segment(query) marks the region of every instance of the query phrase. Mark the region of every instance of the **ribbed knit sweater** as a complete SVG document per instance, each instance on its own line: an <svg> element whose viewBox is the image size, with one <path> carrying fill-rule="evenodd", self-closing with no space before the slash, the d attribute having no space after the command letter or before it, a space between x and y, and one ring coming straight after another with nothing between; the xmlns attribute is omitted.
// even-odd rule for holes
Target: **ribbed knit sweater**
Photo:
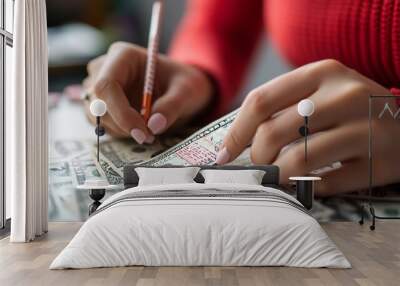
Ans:
<svg viewBox="0 0 400 286"><path fill-rule="evenodd" d="M400 0L189 0L187 12L181 24L170 51L171 56L180 61L198 66L203 69L215 79L220 89L215 115L219 115L226 112L239 89L253 53L263 30L267 32L282 56L294 66L300 66L311 62L329 58L335 59L388 88L394 93L399 93L400 83Z"/></svg>

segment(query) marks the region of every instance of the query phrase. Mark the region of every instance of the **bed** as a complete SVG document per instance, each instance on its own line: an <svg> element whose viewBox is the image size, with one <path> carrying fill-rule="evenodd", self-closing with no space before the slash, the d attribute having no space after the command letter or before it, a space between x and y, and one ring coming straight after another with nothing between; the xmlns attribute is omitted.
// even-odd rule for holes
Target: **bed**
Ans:
<svg viewBox="0 0 400 286"><path fill-rule="evenodd" d="M124 171L126 189L103 202L97 210L84 224L72 240L50 265L50 269L112 267L137 265L152 266L276 266L350 268L350 264L343 254L330 239L318 223L296 199L282 191L279 185L279 169L275 166L223 166L199 166L203 169L245 170L253 169L265 171L260 185L205 183L201 174L196 175L193 183L167 184L138 186L139 178L135 166L127 166Z"/></svg>

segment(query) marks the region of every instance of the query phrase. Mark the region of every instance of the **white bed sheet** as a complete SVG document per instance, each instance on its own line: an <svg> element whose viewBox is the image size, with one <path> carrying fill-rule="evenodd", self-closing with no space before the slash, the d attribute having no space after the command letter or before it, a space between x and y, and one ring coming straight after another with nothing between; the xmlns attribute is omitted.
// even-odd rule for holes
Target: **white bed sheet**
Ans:
<svg viewBox="0 0 400 286"><path fill-rule="evenodd" d="M100 206L99 211L86 222L68 245L51 264L50 269L106 267L135 265L156 266L280 266L348 268L352 266L327 235L315 219L294 204L301 205L292 197L277 189L260 186L248 185L213 184L193 184L145 186L128 189L109 198ZM150 198L120 199L135 195L157 191L161 192L175 190L198 192L206 192L210 190L237 192L242 191L263 191L273 199L248 197L192 197Z"/></svg>

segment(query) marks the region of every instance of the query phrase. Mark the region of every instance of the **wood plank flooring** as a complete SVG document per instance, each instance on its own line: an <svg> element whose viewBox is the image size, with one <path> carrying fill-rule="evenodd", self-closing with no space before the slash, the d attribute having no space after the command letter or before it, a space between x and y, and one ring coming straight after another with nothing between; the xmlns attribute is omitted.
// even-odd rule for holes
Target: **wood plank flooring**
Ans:
<svg viewBox="0 0 400 286"><path fill-rule="evenodd" d="M48 234L32 243L26 244L10 244L7 238L0 241L0 286L7 286L27 285L31 286L42 285L72 286L79 285L87 286L92 285L130 285L143 286L216 285L238 286L287 285L355 285L368 286L372 285L383 286L400 285L400 222L394 221L379 221L375 232L370 231L367 225L361 226L353 222L338 222L322 224L324 229L352 263L353 268L348 270L332 269L313 269L278 267L137 267L109 268L82 270L48 270L49 264L79 229L82 223L50 223L50 230Z"/></svg>

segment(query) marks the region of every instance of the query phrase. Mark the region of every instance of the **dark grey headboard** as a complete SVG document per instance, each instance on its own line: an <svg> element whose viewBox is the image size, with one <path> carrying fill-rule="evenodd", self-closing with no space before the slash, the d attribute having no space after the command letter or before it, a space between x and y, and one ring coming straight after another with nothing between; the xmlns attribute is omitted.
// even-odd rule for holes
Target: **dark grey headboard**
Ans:
<svg viewBox="0 0 400 286"><path fill-rule="evenodd" d="M263 176L262 185L279 185L279 167L272 165L258 165L240 166L232 165L216 166L218 165L210 166L206 166L202 165L204 166L199 166L202 170L207 169L235 170L241 170L250 169L263 170L267 173ZM152 166L149 166L126 165L123 172L124 176L124 189L134 187L138 185L139 178L135 170L136 167L143 167L156 168ZM200 173L193 179L199 183L203 183L204 179ZM172 167L177 168L181 168L186 166L182 166L164 165L166 166L155 167L158 168L170 168Z"/></svg>

